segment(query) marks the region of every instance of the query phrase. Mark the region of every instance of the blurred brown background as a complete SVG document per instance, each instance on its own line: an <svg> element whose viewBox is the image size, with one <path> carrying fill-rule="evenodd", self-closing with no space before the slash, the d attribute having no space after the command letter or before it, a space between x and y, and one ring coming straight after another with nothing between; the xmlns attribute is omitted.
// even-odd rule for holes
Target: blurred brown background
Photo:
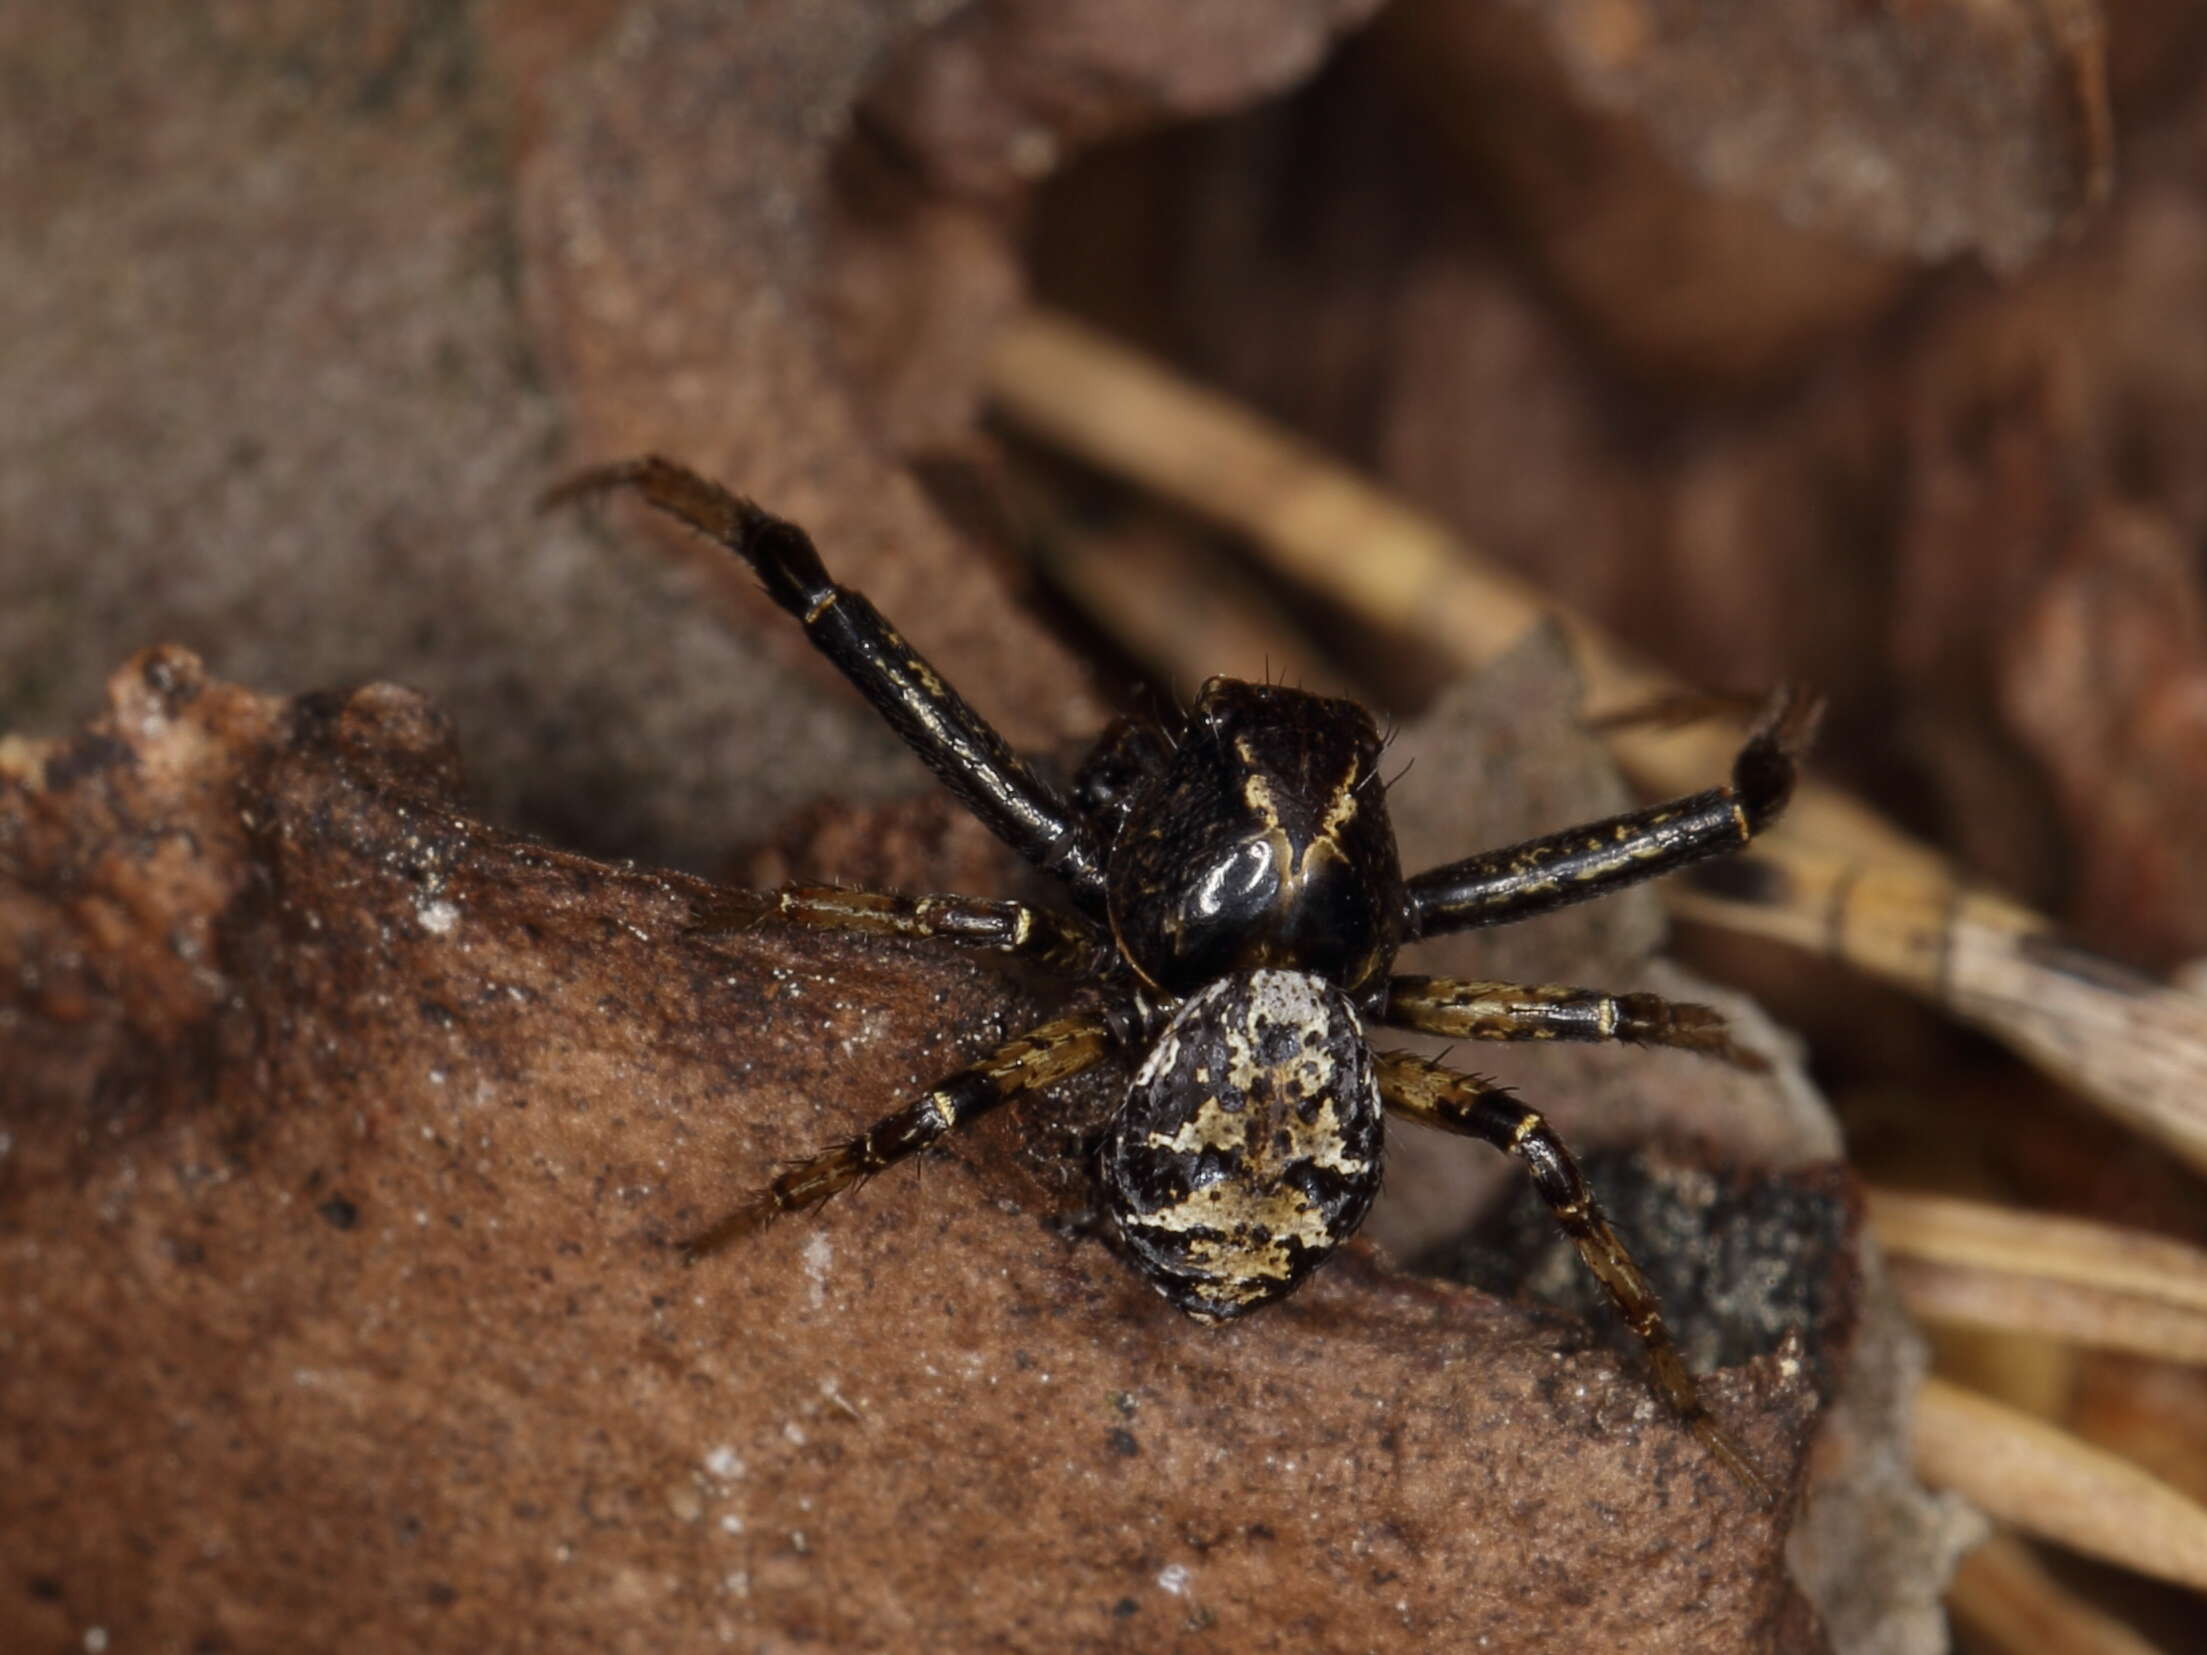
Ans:
<svg viewBox="0 0 2207 1655"><path fill-rule="evenodd" d="M1199 660L1254 674L1271 648L1407 718L1443 688L1447 665L1331 613L1233 541L1036 442L985 408L995 330L1034 299L1087 318L1357 465L1696 686L1747 695L1798 678L1832 700L1816 768L2118 961L2167 974L2207 951L2207 13L2172 0L1447 0L748 5L269 3L22 7L0 12L0 733L61 735L92 713L113 667L150 642L187 643L224 679L284 692L388 678L422 689L455 720L471 791L490 817L578 849L722 873L819 802L916 794L926 778L729 568L668 536L655 562L585 519L532 515L535 493L573 462L656 447L698 462L793 516L1023 745L1066 751L1137 685ZM1686 947L1803 1031L1867 1176L2207 1239L2199 1180L1981 1040L1839 969L1708 934ZM1940 1345L1946 1368L2207 1494L2207 1389L2197 1368L1958 1334ZM2114 1568L2054 1560L2073 1589L2183 1648L2198 1602ZM1145 648L1144 605L1181 628L1170 658Z"/></svg>

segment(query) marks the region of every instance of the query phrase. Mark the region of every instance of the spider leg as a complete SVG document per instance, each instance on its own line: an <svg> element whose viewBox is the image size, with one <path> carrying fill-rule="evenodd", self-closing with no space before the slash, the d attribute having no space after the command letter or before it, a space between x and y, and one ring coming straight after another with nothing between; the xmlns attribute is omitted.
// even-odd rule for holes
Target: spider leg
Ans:
<svg viewBox="0 0 2207 1655"><path fill-rule="evenodd" d="M1750 1071L1768 1071L1769 1059L1733 1043L1724 1016L1709 1006L1668 1000L1646 991L1614 995L1585 988L1400 975L1391 979L1380 1023L1443 1037L1505 1041L1528 1040L1611 1041L1670 1047L1702 1054Z"/></svg>
<svg viewBox="0 0 2207 1655"><path fill-rule="evenodd" d="M1728 785L1475 856L1419 874L1407 882L1409 921L1406 940L1519 920L1594 897L1742 847L1777 818L1793 791L1797 757L1812 737L1822 702L1789 688L1778 691L1738 755Z"/></svg>
<svg viewBox="0 0 2207 1655"><path fill-rule="evenodd" d="M796 1163L708 1228L680 1244L686 1262L693 1262L749 1235L782 1214L814 1209L836 1194L931 1146L945 1135L1022 1093L1074 1076L1095 1065L1113 1045L1113 1036L1098 1017L1077 1015L1048 1022L1000 1046L981 1061L955 1073L855 1137Z"/></svg>
<svg viewBox="0 0 2207 1655"><path fill-rule="evenodd" d="M1040 868L1067 881L1079 906L1099 914L1104 906L1101 855L1092 833L1053 788L1034 773L861 594L833 583L804 531L678 464L653 456L586 470L547 493L546 506L629 487L653 506L722 544L749 565L775 602L801 621L812 644L846 676L909 746L991 831Z"/></svg>
<svg viewBox="0 0 2207 1655"><path fill-rule="evenodd" d="M706 936L740 933L768 919L820 931L839 931L937 941L1029 959L1063 971L1086 975L1101 974L1114 956L1104 937L1084 920L1024 904L953 894L917 896L825 886L794 885L772 890L725 889L697 902L689 931Z"/></svg>
<svg viewBox="0 0 2207 1655"><path fill-rule="evenodd" d="M1540 1114L1523 1106L1505 1089L1404 1052L1376 1052L1381 1095L1388 1108L1407 1119L1484 1140L1524 1161L1541 1196L1646 1350L1656 1387L1664 1400L1753 1496L1768 1505L1773 1491L1739 1447L1715 1422L1700 1398L1698 1387L1671 1339L1653 1291L1598 1206L1573 1157Z"/></svg>

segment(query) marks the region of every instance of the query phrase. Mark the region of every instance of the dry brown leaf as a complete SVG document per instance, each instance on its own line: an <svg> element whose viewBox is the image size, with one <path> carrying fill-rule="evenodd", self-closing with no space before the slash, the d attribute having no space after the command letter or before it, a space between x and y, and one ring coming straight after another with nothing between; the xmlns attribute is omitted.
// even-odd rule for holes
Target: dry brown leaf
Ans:
<svg viewBox="0 0 2207 1655"><path fill-rule="evenodd" d="M1 1412L14 1471L0 1495L12 1617L46 1643L201 1638L601 1649L766 1634L843 1646L1160 1648L1191 1631L1251 1649L1424 1649L1466 1635L1508 1646L1816 1650L1782 1569L1783 1513L1755 1511L1633 1376L1496 1300L1388 1271L1360 1247L1286 1307L1221 1330L1179 1318L1094 1240L1052 1231L1067 1185L1033 1178L1014 1149L1051 1114L1026 1108L740 1252L684 1273L666 1248L795 1149L840 1133L1036 1013L1035 989L941 953L760 929L711 943L683 932L694 881L600 864L495 833L452 808L450 744L419 698L389 688L285 702L205 680L188 654L159 651L117 676L112 715L0 790L0 940L11 1075L0 1176ZM1786 1467L1810 1424L1805 1363L1789 1357L1719 1375L1710 1393L1763 1465Z"/></svg>

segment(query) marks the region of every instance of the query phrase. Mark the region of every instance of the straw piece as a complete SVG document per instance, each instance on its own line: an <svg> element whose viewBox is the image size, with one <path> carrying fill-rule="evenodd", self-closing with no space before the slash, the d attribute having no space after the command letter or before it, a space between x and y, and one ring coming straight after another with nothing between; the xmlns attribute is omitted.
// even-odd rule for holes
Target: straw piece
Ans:
<svg viewBox="0 0 2207 1655"><path fill-rule="evenodd" d="M2207 1365L2207 1318L2152 1302L2103 1292L2085 1286L1898 1258L1891 1263L1891 1282L1910 1314L1922 1322L2057 1340L2063 1345L2115 1351L2179 1364Z"/></svg>
<svg viewBox="0 0 2207 1655"><path fill-rule="evenodd" d="M1034 560L1044 577L1087 615L1101 623L1116 643L1180 693L1191 692L1212 674L1295 685L1329 696L1351 693L1335 668L1309 647L1270 590L1218 560L1191 560L1181 542L1139 530L1110 533L1051 532L1038 536Z"/></svg>
<svg viewBox="0 0 2207 1655"><path fill-rule="evenodd" d="M2138 1231L1946 1197L1873 1190L1868 1199L1873 1229L1889 1260L1891 1279L1911 1313L1924 1320L2056 1338L2077 1345L2119 1350L2173 1362L2207 1365L2207 1251Z"/></svg>
<svg viewBox="0 0 2207 1655"><path fill-rule="evenodd" d="M2046 1571L2024 1543L2008 1535L1997 1535L1970 1553L1958 1568L1947 1598L1951 1611L1970 1631L2011 1655L2164 1655L2159 1647L2069 1592Z"/></svg>
<svg viewBox="0 0 2207 1655"><path fill-rule="evenodd" d="M1925 1482L1960 1493L1990 1515L2026 1532L2136 1571L2197 1589L2207 1589L2207 1510L2145 1471L2026 1413L1932 1376L1918 1390L1914 1440L1914 1467Z"/></svg>
<svg viewBox="0 0 2207 1655"><path fill-rule="evenodd" d="M2207 1315L2207 1250L2146 1232L2045 1213L2031 1212L1952 1197L1873 1189L1868 1196L1869 1213L1880 1243L1892 1254L2022 1276L2034 1276L2147 1299Z"/></svg>
<svg viewBox="0 0 2207 1655"><path fill-rule="evenodd" d="M2207 1171L2207 996L2160 983L2061 940L2044 917L1990 892L1962 887L1951 878L1834 854L1790 840L1780 828L1728 868L1722 886L1673 880L1664 892L1674 912L1690 919L1779 940L1848 962L1926 998L1993 1036L2134 1129L2169 1146L2194 1166Z"/></svg>

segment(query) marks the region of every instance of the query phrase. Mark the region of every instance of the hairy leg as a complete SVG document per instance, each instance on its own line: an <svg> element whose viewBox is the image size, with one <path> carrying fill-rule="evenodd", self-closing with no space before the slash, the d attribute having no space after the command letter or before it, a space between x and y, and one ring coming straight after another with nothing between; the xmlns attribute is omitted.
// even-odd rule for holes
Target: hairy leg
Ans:
<svg viewBox="0 0 2207 1655"><path fill-rule="evenodd" d="M1763 1071L1771 1067L1766 1057L1733 1043L1724 1017L1711 1007L1640 992L1612 995L1600 991L1560 985L1530 985L1406 975L1394 977L1378 1020L1386 1025L1446 1037L1481 1040L1613 1041L1669 1047L1709 1056L1746 1070Z"/></svg>
<svg viewBox="0 0 2207 1655"><path fill-rule="evenodd" d="M753 1233L781 1214L814 1209L836 1194L925 1149L950 1133L1020 1094L1071 1077L1095 1065L1113 1045L1105 1024L1093 1017L1073 1016L1048 1022L1003 1045L977 1063L957 1072L858 1135L791 1166L726 1216L681 1245L686 1262L693 1262Z"/></svg>
<svg viewBox="0 0 2207 1655"><path fill-rule="evenodd" d="M1113 954L1103 935L1081 920L1024 904L951 894L917 896L801 884L772 890L725 889L697 902L690 930L697 935L734 934L770 920L811 929L940 941L1031 960L1064 971L1086 975L1102 972Z"/></svg>
<svg viewBox="0 0 2207 1655"><path fill-rule="evenodd" d="M1812 737L1822 706L1818 700L1789 689L1777 693L1735 761L1729 785L1478 855L1409 879L1410 939L1519 920L1589 899L1742 847L1777 818L1793 792L1797 758Z"/></svg>
<svg viewBox="0 0 2207 1655"><path fill-rule="evenodd" d="M1035 865L1067 881L1078 905L1093 914L1103 911L1102 856L1091 831L1050 785L1038 777L860 593L834 584L804 531L680 465L654 456L586 470L547 493L546 506L631 488L651 505L722 544L749 565L775 602L800 620L814 646L841 670L899 735L985 825Z"/></svg>
<svg viewBox="0 0 2207 1655"><path fill-rule="evenodd" d="M1574 1159L1540 1114L1523 1106L1507 1090L1407 1053L1390 1052L1377 1055L1381 1095L1388 1108L1404 1118L1489 1142L1523 1160L1554 1217L1574 1243L1583 1261L1600 1281L1646 1351L1657 1390L1672 1409L1750 1493L1767 1505L1773 1491L1736 1443L1716 1423L1701 1400L1698 1387L1670 1337L1652 1289L1599 1208Z"/></svg>

